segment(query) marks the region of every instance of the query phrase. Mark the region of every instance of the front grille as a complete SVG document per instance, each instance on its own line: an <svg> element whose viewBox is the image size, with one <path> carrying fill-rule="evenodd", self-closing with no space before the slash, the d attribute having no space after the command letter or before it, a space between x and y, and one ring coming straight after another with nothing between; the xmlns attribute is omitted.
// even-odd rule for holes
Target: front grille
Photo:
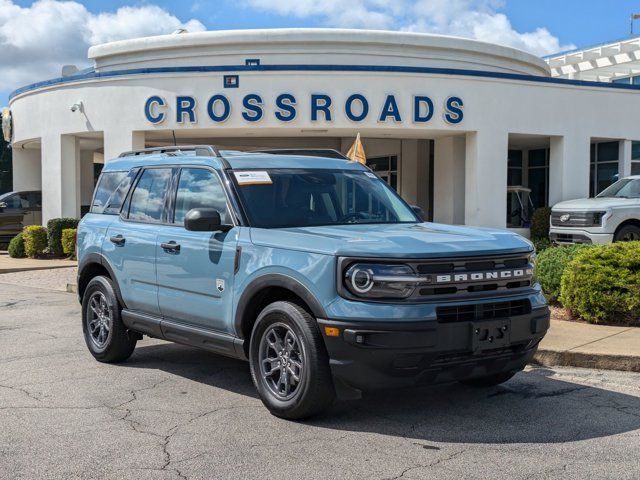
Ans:
<svg viewBox="0 0 640 480"><path fill-rule="evenodd" d="M555 243L571 244L575 243L586 244L591 244L592 242L590 238L585 235L576 234L554 233L550 233L550 240Z"/></svg>
<svg viewBox="0 0 640 480"><path fill-rule="evenodd" d="M423 285L416 289L410 300L427 300L463 294L471 296L485 296L495 292L514 291L531 286L533 281L532 266L529 254L513 255L420 261L411 262L411 266L418 274L429 276L434 281ZM514 277L500 277L502 273L516 270L524 274ZM475 275L485 277L487 272L496 274L489 278L473 279ZM450 277L450 281L441 283L436 280Z"/></svg>
<svg viewBox="0 0 640 480"><path fill-rule="evenodd" d="M552 226L563 227L590 227L594 226L594 212L575 212L557 211L553 211L551 215L551 222ZM565 221L560 220L565 217Z"/></svg>
<svg viewBox="0 0 640 480"><path fill-rule="evenodd" d="M448 323L468 321L476 321L497 319L523 315L531 313L531 305L528 299L518 300L490 303L486 303L467 305L444 306L436 308L437 321L441 323Z"/></svg>

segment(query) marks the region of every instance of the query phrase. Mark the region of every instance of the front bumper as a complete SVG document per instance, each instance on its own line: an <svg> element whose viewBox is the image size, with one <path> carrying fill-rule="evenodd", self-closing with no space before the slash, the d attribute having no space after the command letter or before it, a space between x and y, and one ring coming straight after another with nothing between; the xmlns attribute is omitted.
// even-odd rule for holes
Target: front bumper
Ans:
<svg viewBox="0 0 640 480"><path fill-rule="evenodd" d="M318 320L329 356L332 373L337 384L360 390L370 390L405 387L459 381L504 372L521 370L532 359L538 344L549 328L549 308L536 308L528 314L499 319L442 323L436 321L408 322L404 321L376 322L347 322L322 319ZM325 327L338 327L340 336L326 336ZM498 339L502 329L509 333ZM497 336L493 342L489 342L488 336Z"/></svg>
<svg viewBox="0 0 640 480"><path fill-rule="evenodd" d="M558 244L605 244L613 242L613 233L602 233L603 228L598 228L599 232L594 232L587 229L573 228L563 228L551 227L549 236L550 242Z"/></svg>

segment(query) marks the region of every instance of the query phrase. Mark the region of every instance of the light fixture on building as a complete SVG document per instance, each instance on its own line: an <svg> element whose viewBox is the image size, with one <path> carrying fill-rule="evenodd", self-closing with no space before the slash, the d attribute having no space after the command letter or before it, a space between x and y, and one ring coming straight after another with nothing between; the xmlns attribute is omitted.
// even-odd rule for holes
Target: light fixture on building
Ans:
<svg viewBox="0 0 640 480"><path fill-rule="evenodd" d="M70 108L71 112L75 112L78 111L83 112L84 110L83 104L82 100L71 105Z"/></svg>

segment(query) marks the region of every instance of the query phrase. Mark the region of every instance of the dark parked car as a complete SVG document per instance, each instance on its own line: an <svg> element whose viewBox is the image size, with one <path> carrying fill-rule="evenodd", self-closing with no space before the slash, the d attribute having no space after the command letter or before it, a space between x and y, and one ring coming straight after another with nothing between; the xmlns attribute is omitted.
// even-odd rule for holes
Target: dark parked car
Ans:
<svg viewBox="0 0 640 480"><path fill-rule="evenodd" d="M10 192L0 195L0 244L8 244L12 238L23 230L24 226L41 224L42 220L42 195L40 191L25 191L21 192Z"/></svg>

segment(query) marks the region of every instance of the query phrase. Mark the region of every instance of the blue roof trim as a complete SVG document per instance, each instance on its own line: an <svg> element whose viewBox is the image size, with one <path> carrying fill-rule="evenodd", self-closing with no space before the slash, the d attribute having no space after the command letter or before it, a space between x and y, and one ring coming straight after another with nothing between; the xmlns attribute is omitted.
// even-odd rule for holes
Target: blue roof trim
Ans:
<svg viewBox="0 0 640 480"><path fill-rule="evenodd" d="M242 72L305 71L365 72L415 73L426 74L437 74L504 79L553 84L619 89L628 90L640 90L640 85L630 85L567 79L500 72L448 68L401 66L361 65L293 65L270 65L248 66L244 65L214 66L156 67L98 72L94 69L72 75L39 82L19 88L10 94L9 99L26 92L46 87L95 79L142 75L172 73Z"/></svg>

